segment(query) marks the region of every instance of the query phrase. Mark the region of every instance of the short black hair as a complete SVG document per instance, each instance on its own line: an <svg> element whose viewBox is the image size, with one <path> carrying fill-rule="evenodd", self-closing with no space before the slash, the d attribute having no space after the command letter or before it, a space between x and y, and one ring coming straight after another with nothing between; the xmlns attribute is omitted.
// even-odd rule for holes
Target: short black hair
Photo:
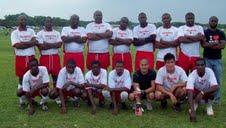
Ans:
<svg viewBox="0 0 226 128"><path fill-rule="evenodd" d="M169 60L173 59L175 62L175 56L173 54L169 53L167 53L164 57L164 61L165 63L168 59Z"/></svg>
<svg viewBox="0 0 226 128"><path fill-rule="evenodd" d="M69 65L75 65L76 67L76 63L75 60L71 59L69 59L66 64Z"/></svg>
<svg viewBox="0 0 226 128"><path fill-rule="evenodd" d="M33 62L37 62L35 63L39 64L38 60L34 57L29 60L29 64Z"/></svg>
<svg viewBox="0 0 226 128"><path fill-rule="evenodd" d="M195 17L194 13L190 12L188 12L187 14L186 12L185 19L186 17L191 15L191 16Z"/></svg>
<svg viewBox="0 0 226 128"><path fill-rule="evenodd" d="M92 68L92 66L97 64L99 67L101 64L98 60L94 60L93 62L92 60L91 66Z"/></svg>

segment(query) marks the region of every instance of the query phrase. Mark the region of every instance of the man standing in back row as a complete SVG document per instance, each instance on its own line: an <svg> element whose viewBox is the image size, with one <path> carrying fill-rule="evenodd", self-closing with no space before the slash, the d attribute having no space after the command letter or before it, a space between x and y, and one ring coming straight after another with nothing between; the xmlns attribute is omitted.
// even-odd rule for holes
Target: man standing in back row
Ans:
<svg viewBox="0 0 226 128"><path fill-rule="evenodd" d="M86 65L89 70L91 70L91 64L94 60L98 60L101 64L101 67L105 69L107 69L110 64L109 48L109 44L108 40L112 37L113 34L112 29L110 24L103 21L102 18L102 12L98 10L94 12L94 17L93 15L94 21L94 22L89 23L86 28L88 40L88 52L87 56Z"/></svg>
<svg viewBox="0 0 226 128"><path fill-rule="evenodd" d="M225 35L224 32L218 29L217 30L218 19L216 16L212 16L209 20L209 28L203 33L205 33L206 41L203 45L204 49L204 51L203 55L205 60L206 66L212 69L216 77L218 85L222 85L221 84L221 76L223 71L223 67L221 57L222 59L222 55L221 51L225 48L225 43L226 43L225 39ZM218 104L220 103L220 86L219 87L215 95L215 97L214 102Z"/></svg>
<svg viewBox="0 0 226 128"><path fill-rule="evenodd" d="M138 26L134 27L133 31L134 41L134 46L136 46L136 50L135 65L135 69L136 71L139 70L140 61L145 58L148 60L150 70L151 69L153 69L154 65L154 44L156 36L155 30L156 32L156 26L152 24L148 24L146 14L142 12L141 12L138 17L139 23L140 23Z"/></svg>

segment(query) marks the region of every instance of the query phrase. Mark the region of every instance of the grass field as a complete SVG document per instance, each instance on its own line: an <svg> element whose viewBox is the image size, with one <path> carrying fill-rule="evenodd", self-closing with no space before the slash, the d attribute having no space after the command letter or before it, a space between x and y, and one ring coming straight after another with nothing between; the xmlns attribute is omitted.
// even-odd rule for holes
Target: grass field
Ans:
<svg viewBox="0 0 226 128"><path fill-rule="evenodd" d="M97 112L95 116L91 116L90 111L91 109L84 104L77 110L73 110L72 105L69 105L68 111L65 115L60 114L60 110L56 104L50 101L49 106L49 112L44 112L39 109L41 108L36 108L36 113L32 116L27 116L27 111L23 111L19 110L18 105L18 99L16 95L18 80L15 75L14 70L14 56L10 41L10 37L8 36L0 35L0 101L0 128L34 128L38 127L43 128L150 128L148 127L161 128L165 127L170 128L192 127L211 128L226 128L226 83L223 83L222 88L222 104L218 106L214 106L215 113L215 117L208 117L204 111L205 107L204 105L198 108L197 115L198 123L190 123L187 112L187 104L183 105L184 110L180 113L175 113L169 105L167 110L160 110L158 101L153 104L154 110L150 112L145 111L142 117L135 117L133 110L121 111L118 116L113 116L107 106L103 109L98 108ZM223 55L223 62L225 68L226 66L226 50L224 50ZM226 76L224 71L223 80L224 82Z"/></svg>

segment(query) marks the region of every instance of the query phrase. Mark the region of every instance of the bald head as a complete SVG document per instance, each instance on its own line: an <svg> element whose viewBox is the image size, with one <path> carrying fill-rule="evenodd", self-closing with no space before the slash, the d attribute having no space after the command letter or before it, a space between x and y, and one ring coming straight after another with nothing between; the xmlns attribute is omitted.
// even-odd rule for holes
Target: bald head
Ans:
<svg viewBox="0 0 226 128"><path fill-rule="evenodd" d="M99 23L98 24L102 23L102 20L103 16L101 11L100 10L96 10L98 11L95 11L93 16L95 23Z"/></svg>
<svg viewBox="0 0 226 128"><path fill-rule="evenodd" d="M141 60L140 63L140 70L142 74L146 74L148 72L149 66L149 61L145 58Z"/></svg>

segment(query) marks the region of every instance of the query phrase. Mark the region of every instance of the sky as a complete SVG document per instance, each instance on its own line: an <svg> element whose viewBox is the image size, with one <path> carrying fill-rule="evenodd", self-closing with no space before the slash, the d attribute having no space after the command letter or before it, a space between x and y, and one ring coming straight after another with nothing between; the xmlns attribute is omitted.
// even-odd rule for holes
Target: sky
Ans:
<svg viewBox="0 0 226 128"><path fill-rule="evenodd" d="M139 12L144 12L147 14L149 22L161 22L161 15L166 12L170 13L173 21L184 21L185 19L184 17L186 13L191 11L195 14L196 18L196 22L203 23L208 23L209 17L214 15L219 18L219 23L223 23L226 24L226 0L0 0L0 18L4 18L5 15L14 14L24 12L31 16L46 16L59 17L67 19L73 14L79 15L81 20L89 21L93 20L93 12L97 10L101 10L103 12L103 16L105 21L118 21L121 17L126 16L130 20L134 22L138 22L137 19Z"/></svg>

